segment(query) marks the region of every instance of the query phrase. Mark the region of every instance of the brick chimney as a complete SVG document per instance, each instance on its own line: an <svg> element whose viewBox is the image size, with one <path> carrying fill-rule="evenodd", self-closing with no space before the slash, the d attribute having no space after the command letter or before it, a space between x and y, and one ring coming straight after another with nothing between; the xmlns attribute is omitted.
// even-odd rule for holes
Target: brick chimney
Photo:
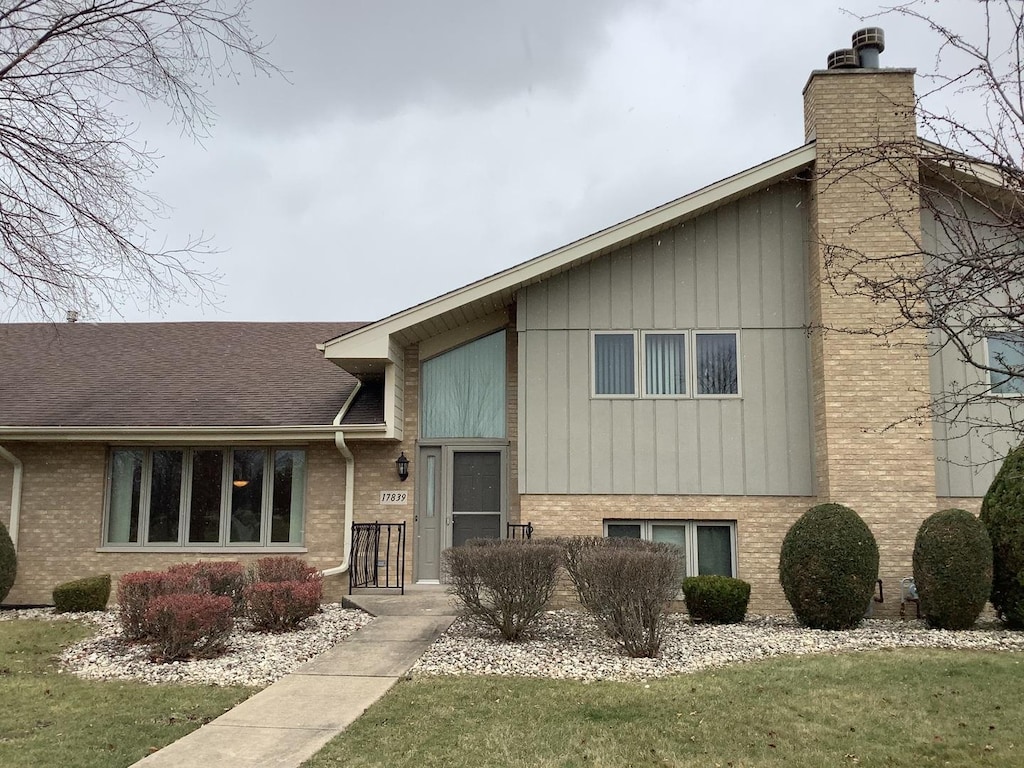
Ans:
<svg viewBox="0 0 1024 768"><path fill-rule="evenodd" d="M881 574L891 595L898 595L899 579L912 574L911 559L914 539L921 521L936 509L935 460L930 421L921 410L930 402L929 364L925 332L904 328L883 338L851 331L882 327L897 316L896 309L850 293L851 284L834 286L826 280L826 258L837 259L835 245L868 256L915 254L922 233L917 188L904 182L917 168L911 151L916 142L914 69L877 69L877 55L885 46L880 29L872 28L853 35L875 46L866 58L856 48L837 51L829 57L830 69L812 72L804 91L805 136L816 143L816 165L810 193L809 292L817 493L820 501L842 502L856 510L870 526L881 549ZM893 162L866 164L880 147L900 148ZM900 262L911 270L920 265L920 256L909 255ZM880 275L894 264L888 261L878 267Z"/></svg>

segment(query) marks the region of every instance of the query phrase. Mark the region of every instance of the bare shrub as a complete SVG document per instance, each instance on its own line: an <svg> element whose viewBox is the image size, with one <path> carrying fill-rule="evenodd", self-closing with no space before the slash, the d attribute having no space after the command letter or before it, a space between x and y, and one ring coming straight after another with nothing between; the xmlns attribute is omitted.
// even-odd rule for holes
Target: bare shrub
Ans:
<svg viewBox="0 0 1024 768"><path fill-rule="evenodd" d="M582 605L594 615L606 633L632 657L657 657L663 638L663 618L667 604L677 595L682 578L682 556L675 545L647 542L630 539L609 539L594 537L574 537L561 540L564 564Z"/></svg>
<svg viewBox="0 0 1024 768"><path fill-rule="evenodd" d="M495 627L506 641L518 641L535 627L556 586L560 556L560 549L554 543L518 540L474 540L461 547L449 548L442 554L450 592L462 603L471 618L486 625Z"/></svg>
<svg viewBox="0 0 1024 768"><path fill-rule="evenodd" d="M240 615L242 608L242 593L246 583L246 568L238 561L199 561L195 563L173 565L168 570L168 574L178 574L194 583L196 588L188 591L205 592L230 598L232 602L234 615Z"/></svg>
<svg viewBox="0 0 1024 768"><path fill-rule="evenodd" d="M249 577L251 582L282 582L303 581L317 577L319 570L308 565L302 558L283 556L259 558L251 567Z"/></svg>

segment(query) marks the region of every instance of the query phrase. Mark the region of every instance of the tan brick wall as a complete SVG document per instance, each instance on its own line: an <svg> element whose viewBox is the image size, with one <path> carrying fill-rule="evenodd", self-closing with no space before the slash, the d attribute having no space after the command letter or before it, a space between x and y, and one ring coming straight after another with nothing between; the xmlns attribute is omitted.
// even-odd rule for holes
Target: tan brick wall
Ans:
<svg viewBox="0 0 1024 768"><path fill-rule="evenodd" d="M906 420L928 406L930 387L925 335L920 331L900 330L883 337L848 332L883 326L897 316L893 307L849 294L850 284L840 285L838 291L824 282L826 243L871 256L889 256L915 252L920 233L918 201L912 188L900 183L902 175L914 172L912 163L877 163L866 169L857 151L885 142L909 142L915 138L913 76L910 70L825 71L813 74L804 96L808 135L816 138L818 159L812 187L812 235L810 245L810 304L813 324L812 351L818 490L819 500L839 502L854 508L871 527L881 549L881 577L889 584L910 573L913 541L921 521L935 509L935 475L930 420ZM918 268L916 257L906 257L903 267ZM878 266L878 277L883 277L891 262Z"/></svg>
<svg viewBox="0 0 1024 768"><path fill-rule="evenodd" d="M84 443L21 443L4 446L22 460L25 468L20 525L18 575L7 604L43 604L52 602L52 588L62 582L90 575L109 573L116 579L125 572L163 569L175 563L199 560L237 560L247 563L265 554L258 549L246 554L174 551L100 552L108 448L104 445ZM344 480L344 463L331 442L307 445L306 538L309 549L303 557L319 569L339 564L342 555ZM337 592L337 585L330 584L328 597ZM0 484L7 475L8 470L0 469ZM6 505L10 500L8 480Z"/></svg>
<svg viewBox="0 0 1024 768"><path fill-rule="evenodd" d="M757 613L787 613L789 609L778 581L778 558L783 537L793 522L816 501L811 497L737 496L603 495L523 495L521 499L524 519L532 520L537 538L573 535L603 535L603 520L615 518L736 521L738 577L752 584L750 611Z"/></svg>

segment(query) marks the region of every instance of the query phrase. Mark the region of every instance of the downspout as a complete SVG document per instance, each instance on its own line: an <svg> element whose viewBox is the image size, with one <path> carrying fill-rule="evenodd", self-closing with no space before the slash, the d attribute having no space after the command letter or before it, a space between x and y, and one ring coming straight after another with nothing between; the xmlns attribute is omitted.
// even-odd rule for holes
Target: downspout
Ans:
<svg viewBox="0 0 1024 768"><path fill-rule="evenodd" d="M337 566L323 570L321 574L326 577L343 574L349 569L354 511L354 457L345 440L345 436L340 424L362 386L362 382L357 380L356 384L352 391L335 418L333 424L337 429L335 433L335 446L346 462L345 487L345 498L343 552L342 562Z"/></svg>
<svg viewBox="0 0 1024 768"><path fill-rule="evenodd" d="M351 547L354 501L354 458L352 453L345 441L344 431L339 429L335 434L335 446L346 461L345 488L344 541L343 561L339 565L322 571L322 575L326 577L345 573L349 568Z"/></svg>
<svg viewBox="0 0 1024 768"><path fill-rule="evenodd" d="M22 491L23 465L21 460L0 445L0 456L11 464L13 468L12 495L10 507L9 532L15 551L17 551Z"/></svg>

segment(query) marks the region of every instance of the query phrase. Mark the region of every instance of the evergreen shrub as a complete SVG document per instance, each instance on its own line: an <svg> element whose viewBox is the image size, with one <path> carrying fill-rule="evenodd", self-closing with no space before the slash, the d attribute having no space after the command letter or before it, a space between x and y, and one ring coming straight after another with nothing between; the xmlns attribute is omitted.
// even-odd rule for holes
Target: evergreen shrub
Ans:
<svg viewBox="0 0 1024 768"><path fill-rule="evenodd" d="M1011 629L1024 629L1024 443L1008 454L987 492L982 503L980 519L986 528L993 548L993 578L990 599L1000 619Z"/></svg>
<svg viewBox="0 0 1024 768"><path fill-rule="evenodd" d="M948 509L933 514L923 522L916 536L913 557L913 571L921 612L929 625L936 628L954 630L968 629L975 623L991 593L993 566L992 545L983 523L971 513L961 509Z"/></svg>
<svg viewBox="0 0 1024 768"><path fill-rule="evenodd" d="M779 569L781 585L798 621L811 628L837 630L854 628L861 621L873 595L878 576L879 554L875 539L866 523L850 508L834 503L813 506L799 518L788 531L782 545Z"/></svg>
<svg viewBox="0 0 1024 768"><path fill-rule="evenodd" d="M750 584L739 579L718 575L703 575L684 579L682 586L686 605L690 620L716 624L741 623L745 617L750 594Z"/></svg>
<svg viewBox="0 0 1024 768"><path fill-rule="evenodd" d="M55 607L58 612L84 612L105 610L111 591L111 578L109 574L105 574L66 582L54 588L52 595Z"/></svg>
<svg viewBox="0 0 1024 768"><path fill-rule="evenodd" d="M0 522L0 604L7 597L15 581L17 570L17 558L15 548L5 525Z"/></svg>

